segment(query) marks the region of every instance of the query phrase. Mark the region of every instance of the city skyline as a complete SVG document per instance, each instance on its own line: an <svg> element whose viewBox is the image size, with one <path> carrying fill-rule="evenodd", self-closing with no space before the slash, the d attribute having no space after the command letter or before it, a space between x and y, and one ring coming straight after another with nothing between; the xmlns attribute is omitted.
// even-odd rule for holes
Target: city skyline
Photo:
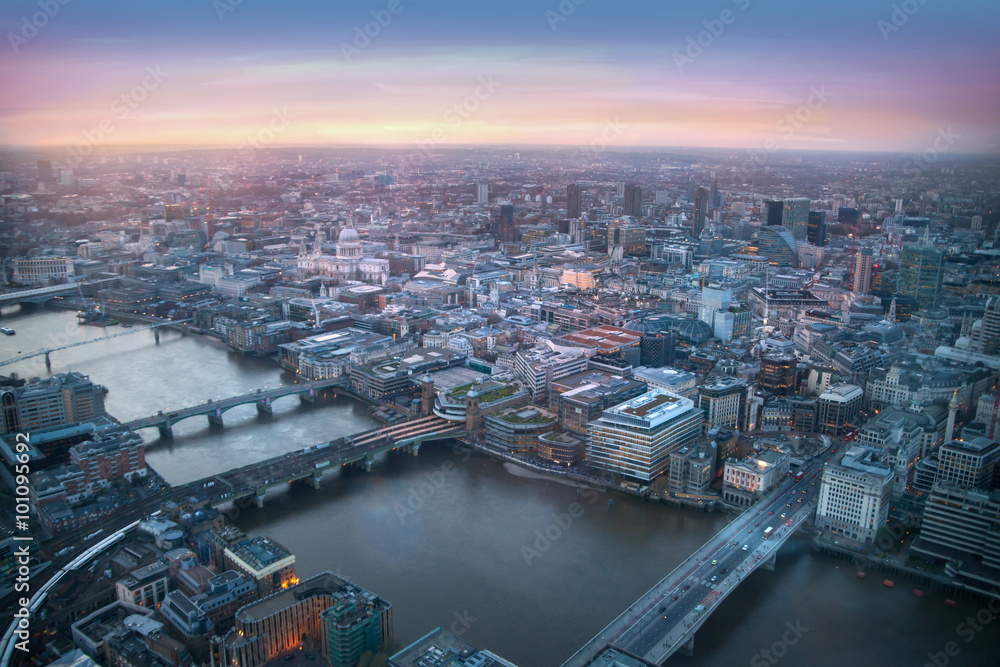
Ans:
<svg viewBox="0 0 1000 667"><path fill-rule="evenodd" d="M992 74L1000 63L1000 52L989 32L1000 10L984 3L851 5L807 11L789 2L760 6L751 0L736 0L711 7L691 2L662 7L648 3L506 3L502 8L395 0L340 3L335 9L308 2L292 12L279 3L219 0L136 7L121 2L55 4L41 13L37 2L10 4L1 17L9 51L1 66L9 87L0 122L0 144L23 146L121 145L238 146L261 136L270 147L345 144L423 145L434 148L471 144L556 145L595 149L649 147L743 148L766 153L782 150L919 151L942 148L953 153L996 153L1000 131L1000 81Z"/></svg>

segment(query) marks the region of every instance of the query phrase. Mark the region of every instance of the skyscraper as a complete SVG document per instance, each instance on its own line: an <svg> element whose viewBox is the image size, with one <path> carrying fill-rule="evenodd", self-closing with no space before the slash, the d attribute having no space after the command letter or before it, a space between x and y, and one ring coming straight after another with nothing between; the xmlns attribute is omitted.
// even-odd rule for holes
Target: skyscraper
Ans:
<svg viewBox="0 0 1000 667"><path fill-rule="evenodd" d="M489 188L488 184L483 183L477 185L477 204L484 205L488 203Z"/></svg>
<svg viewBox="0 0 1000 667"><path fill-rule="evenodd" d="M855 261L855 270L852 285L852 289L855 293L864 294L868 293L871 289L873 267L874 263L874 257L872 249L868 248L863 248L856 254Z"/></svg>
<svg viewBox="0 0 1000 667"><path fill-rule="evenodd" d="M642 190L640 185L636 184L631 184L626 187L624 191L624 215L632 216L636 218L641 218L642 208Z"/></svg>
<svg viewBox="0 0 1000 667"><path fill-rule="evenodd" d="M576 184L571 184L567 186L567 218L578 218L581 216L582 208L581 188Z"/></svg>
<svg viewBox="0 0 1000 667"><path fill-rule="evenodd" d="M810 244L817 246L826 246L826 211L810 211L808 215L807 232L807 239Z"/></svg>
<svg viewBox="0 0 1000 667"><path fill-rule="evenodd" d="M901 256L901 264L898 294L912 298L918 303L920 309L930 309L936 307L939 301L943 278L943 261L944 255L942 251L930 246L909 245L904 247Z"/></svg>
<svg viewBox="0 0 1000 667"><path fill-rule="evenodd" d="M771 266L785 266L798 267L798 245L788 230L779 227L765 226L760 229L758 240L758 249L757 254L768 258Z"/></svg>
<svg viewBox="0 0 1000 667"><path fill-rule="evenodd" d="M840 207L838 210L838 223L850 226L855 226L859 219L859 213L858 209L854 208Z"/></svg>
<svg viewBox="0 0 1000 667"><path fill-rule="evenodd" d="M54 182L51 160L37 160L38 180L41 182Z"/></svg>
<svg viewBox="0 0 1000 667"><path fill-rule="evenodd" d="M516 243L518 240L518 230L514 223L514 208L512 204L501 205L496 228L496 236L499 241L509 243Z"/></svg>
<svg viewBox="0 0 1000 667"><path fill-rule="evenodd" d="M695 193L694 202L694 214L692 230L692 236L696 239L698 239L705 226L708 206L709 192L704 188L698 188Z"/></svg>
<svg viewBox="0 0 1000 667"><path fill-rule="evenodd" d="M784 215L784 200L765 200L766 210L766 225L771 226L781 226Z"/></svg>
<svg viewBox="0 0 1000 667"><path fill-rule="evenodd" d="M790 231L795 239L802 240L806 239L807 226L810 203L809 198L793 198L784 201L782 220L782 225Z"/></svg>

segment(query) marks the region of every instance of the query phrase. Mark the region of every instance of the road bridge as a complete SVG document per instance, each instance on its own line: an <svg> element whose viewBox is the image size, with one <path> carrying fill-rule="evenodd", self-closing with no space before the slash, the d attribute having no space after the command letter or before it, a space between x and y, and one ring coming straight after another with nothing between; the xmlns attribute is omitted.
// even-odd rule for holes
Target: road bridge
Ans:
<svg viewBox="0 0 1000 667"><path fill-rule="evenodd" d="M606 666L625 656L642 665L661 665L676 652L692 655L695 634L711 614L748 575L759 568L774 569L776 553L789 537L813 516L819 488L816 475L821 470L818 462L804 469L804 478L799 483L788 477L769 498L752 506L711 539L615 619L567 661L562 667Z"/></svg>
<svg viewBox="0 0 1000 667"><path fill-rule="evenodd" d="M89 287L119 280L119 278L107 278L93 281L73 283L0 293L0 308L21 303L42 304L56 297Z"/></svg>
<svg viewBox="0 0 1000 667"><path fill-rule="evenodd" d="M157 427L162 437L172 437L172 426L180 421L197 416L207 416L210 425L223 426L223 413L237 406L255 403L260 414L271 414L273 400L290 395L299 395L302 401L313 402L318 392L331 387L344 387L349 384L349 379L346 375L312 382L284 385L271 389L260 389L244 394L217 400L210 399L200 404L167 411L160 411L154 415L138 418L123 424L127 428L134 430Z"/></svg>

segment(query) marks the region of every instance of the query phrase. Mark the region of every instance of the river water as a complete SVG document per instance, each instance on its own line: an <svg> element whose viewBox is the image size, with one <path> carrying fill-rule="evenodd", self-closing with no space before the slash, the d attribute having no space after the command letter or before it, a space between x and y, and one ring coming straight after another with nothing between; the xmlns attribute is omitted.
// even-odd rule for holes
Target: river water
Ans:
<svg viewBox="0 0 1000 667"><path fill-rule="evenodd" d="M563 661L726 523L726 516L665 508L533 477L516 468L444 445L424 445L418 457L395 453L367 474L358 470L326 478L320 491L293 484L286 492L268 495L264 510L244 509L236 522L245 532L270 536L295 553L297 573L303 578L324 570L335 571L393 602L396 639L405 645L439 625L524 667L550 667ZM779 554L776 572L757 571L713 614L696 637L693 658L677 656L669 664L706 665L1000 665L1000 616L986 612L982 602L959 599L957 608L943 605L945 594L935 590L918 599L909 592L915 585L899 579L895 589L883 588L878 572L858 580L850 564L814 554L805 539L794 539ZM79 371L108 387L107 410L121 420L292 380L272 361L240 357L212 339L164 331L157 345L150 331L54 353L51 372ZM173 442L161 442L155 429L142 432L148 443L147 462L174 484L376 426L367 407L343 397L308 406L291 397L276 401L273 420L259 420L252 404L227 412L225 430L210 430L204 417L176 424ZM17 330L17 336L0 338L0 359L34 349L123 331L78 326L71 311L10 309L0 322ZM43 357L2 368L25 377L47 375ZM574 501L584 508L568 525L566 514Z"/></svg>

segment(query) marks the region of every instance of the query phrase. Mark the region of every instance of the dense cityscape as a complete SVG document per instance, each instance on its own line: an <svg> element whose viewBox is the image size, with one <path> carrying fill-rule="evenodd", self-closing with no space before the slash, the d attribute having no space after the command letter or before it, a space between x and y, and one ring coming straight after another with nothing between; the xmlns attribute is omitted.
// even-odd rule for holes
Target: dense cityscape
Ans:
<svg viewBox="0 0 1000 667"><path fill-rule="evenodd" d="M695 631L748 573L781 565L775 553L796 530L827 558L849 560L857 575L940 596L995 600L1000 582L1000 446L994 438L1000 411L1000 286L996 163L957 157L918 173L889 155L795 155L750 172L736 155L718 151L576 155L558 150L469 148L446 151L415 166L394 151L271 150L247 160L231 151L120 154L102 157L75 171L30 154L8 154L3 230L4 281L3 473L11 494L24 494L36 538L28 546L33 594L46 579L54 584L34 604L30 634L4 638L27 647L34 664L263 665L300 655L334 665L516 664L460 637L450 619L429 620L422 638L395 636L392 598L329 571L301 571L294 553L270 536L244 533L236 523L241 509L266 507L297 479L317 488L353 474L373 474L428 447L450 448L577 486L579 498L519 550L529 567L594 503L643 502L667 512L718 512L730 516L720 533L685 560L565 663L643 665L693 650ZM73 347L119 337L159 346L161 332L218 341L217 355L259 357L272 367L271 384L133 417L106 411L107 379L72 370L33 378L8 369L49 370ZM293 442L294 450L179 484L167 480L145 460L188 419L226 430L229 410L252 403L265 421L289 394L320 412L333 400L364 402L377 424L361 433L330 433L326 442ZM421 509L457 463L447 462L391 507L401 524ZM11 605L21 572L16 531L8 531L3 546L5 602ZM70 331L25 341L19 322L61 310Z"/></svg>
<svg viewBox="0 0 1000 667"><path fill-rule="evenodd" d="M175 0L171 2L8 0L1 10L4 94L0 100L0 613L0 667L754 667L874 665L981 667L1000 665L1000 24L1000 5L973 0L873 2L512 0L502 3L393 0Z"/></svg>

